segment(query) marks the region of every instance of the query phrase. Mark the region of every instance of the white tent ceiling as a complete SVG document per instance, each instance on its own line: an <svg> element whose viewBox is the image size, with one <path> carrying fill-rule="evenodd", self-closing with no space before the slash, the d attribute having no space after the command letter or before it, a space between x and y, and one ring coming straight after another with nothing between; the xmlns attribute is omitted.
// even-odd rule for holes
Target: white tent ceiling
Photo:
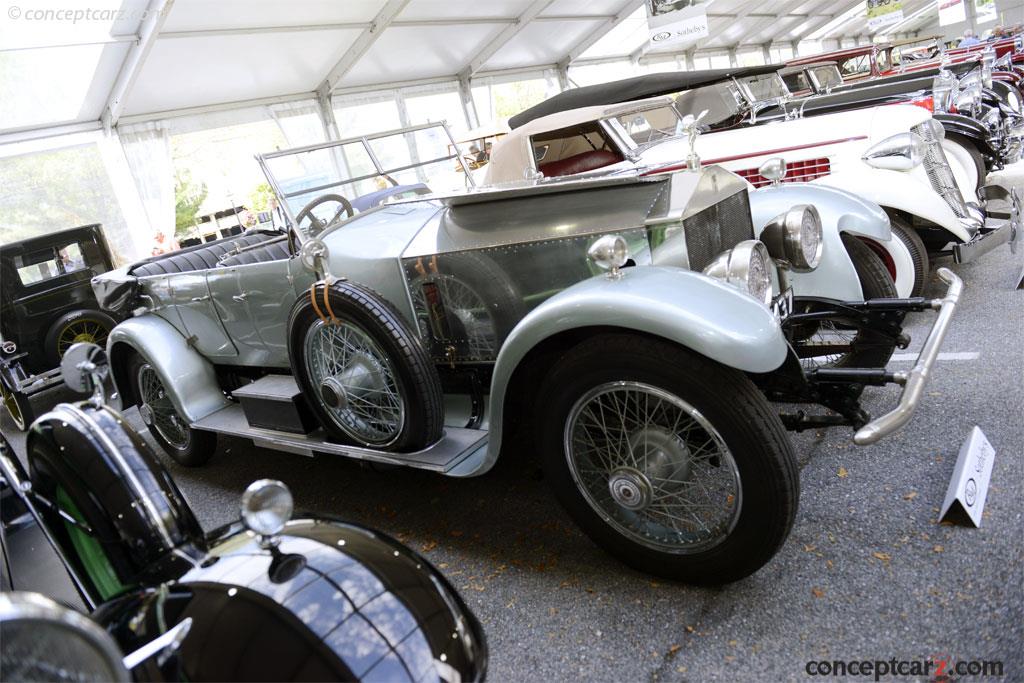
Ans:
<svg viewBox="0 0 1024 683"><path fill-rule="evenodd" d="M662 52L647 53L644 0L275 0L90 0L91 18L55 17L53 3L25 0L0 19L0 135L60 127L65 130L157 117L171 111L316 93L331 94L353 89L385 88L419 81L470 80L500 73L559 68L605 60L652 58ZM701 52L836 36L868 36L859 8L864 0L712 0L708 7L711 36L697 47ZM899 29L906 32L934 22L934 12L925 12ZM935 0L905 0L907 17Z"/></svg>

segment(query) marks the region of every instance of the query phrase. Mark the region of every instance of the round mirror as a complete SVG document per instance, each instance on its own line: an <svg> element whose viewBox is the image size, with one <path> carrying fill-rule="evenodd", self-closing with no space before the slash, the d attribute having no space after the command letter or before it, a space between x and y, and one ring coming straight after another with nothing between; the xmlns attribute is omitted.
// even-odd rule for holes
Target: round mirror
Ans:
<svg viewBox="0 0 1024 683"><path fill-rule="evenodd" d="M72 345L65 353L61 360L60 370L63 381L71 390L80 393L91 393L94 389L93 377L97 378L101 383L106 374L108 367L106 352L97 344L81 342Z"/></svg>
<svg viewBox="0 0 1024 683"><path fill-rule="evenodd" d="M326 263L329 253L327 246L323 241L315 238L311 238L306 240L302 245L299 252L299 259L304 268L315 273L321 268L321 263Z"/></svg>

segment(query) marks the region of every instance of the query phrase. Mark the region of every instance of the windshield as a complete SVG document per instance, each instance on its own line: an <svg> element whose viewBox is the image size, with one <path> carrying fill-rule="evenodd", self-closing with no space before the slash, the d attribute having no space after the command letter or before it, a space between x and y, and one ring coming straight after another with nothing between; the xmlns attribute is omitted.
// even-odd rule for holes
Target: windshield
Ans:
<svg viewBox="0 0 1024 683"><path fill-rule="evenodd" d="M771 73L736 79L744 95L751 104L770 102L774 102L788 98L790 94L782 77L777 73Z"/></svg>
<svg viewBox="0 0 1024 683"><path fill-rule="evenodd" d="M656 108L617 116L613 119L619 128L637 148L648 146L683 134L682 119L675 109L670 104Z"/></svg>
<svg viewBox="0 0 1024 683"><path fill-rule="evenodd" d="M730 82L722 82L699 88L681 93L676 99L674 106L680 116L690 115L697 116L704 111L708 112L702 120L702 126L706 125L711 128L724 124L732 123L749 108L743 100L734 84Z"/></svg>
<svg viewBox="0 0 1024 683"><path fill-rule="evenodd" d="M838 68L833 64L828 66L816 67L810 70L814 80L819 91L825 91L843 84L843 80Z"/></svg>
<svg viewBox="0 0 1024 683"><path fill-rule="evenodd" d="M303 240L356 214L383 204L426 194L464 190L473 183L470 174L464 172L456 145L444 124L437 123L266 154L257 157L276 195L276 199Z"/></svg>

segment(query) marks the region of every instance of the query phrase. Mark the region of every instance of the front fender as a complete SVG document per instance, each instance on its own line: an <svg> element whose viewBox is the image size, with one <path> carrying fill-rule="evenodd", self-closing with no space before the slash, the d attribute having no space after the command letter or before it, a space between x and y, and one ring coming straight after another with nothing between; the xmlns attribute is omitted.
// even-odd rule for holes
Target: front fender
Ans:
<svg viewBox="0 0 1024 683"><path fill-rule="evenodd" d="M513 374L530 351L550 337L579 328L610 326L665 338L727 366L751 373L768 373L779 367L785 359L789 348L778 321L771 310L733 287L695 272L671 267L642 266L624 269L622 278L615 280L599 276L577 283L552 297L533 310L514 327L502 346L495 363L490 390L490 431L487 445L449 474L456 476L471 476L485 472L495 463L501 448L503 415L507 389Z"/></svg>
<svg viewBox="0 0 1024 683"><path fill-rule="evenodd" d="M901 172L874 168L862 164L863 168L842 171L814 180L811 184L835 187L851 192L886 208L899 210L929 221L947 230L959 242L969 242L972 236L959 222L957 217L938 193L912 176Z"/></svg>
<svg viewBox="0 0 1024 683"><path fill-rule="evenodd" d="M213 365L190 346L180 332L164 319L151 313L120 322L110 333L107 344L116 386L122 396L131 396L135 393L120 361L127 347L143 356L161 377L172 402L179 413L192 423L228 405L228 401L219 387Z"/></svg>
<svg viewBox="0 0 1024 683"><path fill-rule="evenodd" d="M757 234L774 218L797 204L811 204L815 206L822 220L823 246L821 263L815 270L806 273L788 272L788 278L795 296L815 296L846 300L862 300L863 293L855 268L841 240L841 232L868 237L883 244L891 240L891 235L888 217L880 207L843 190L831 187L802 184L787 184L764 188L750 192L751 215Z"/></svg>

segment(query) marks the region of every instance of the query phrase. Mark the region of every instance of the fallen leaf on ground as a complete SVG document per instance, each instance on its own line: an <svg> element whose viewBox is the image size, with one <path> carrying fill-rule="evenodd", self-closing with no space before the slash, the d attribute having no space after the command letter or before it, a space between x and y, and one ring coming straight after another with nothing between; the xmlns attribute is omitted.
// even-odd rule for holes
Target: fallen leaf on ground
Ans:
<svg viewBox="0 0 1024 683"><path fill-rule="evenodd" d="M824 590L817 587L813 587L811 591L813 596L817 598L822 598L825 594Z"/></svg>
<svg viewBox="0 0 1024 683"><path fill-rule="evenodd" d="M421 546L421 552L429 552L437 547L437 541L429 541Z"/></svg>
<svg viewBox="0 0 1024 683"><path fill-rule="evenodd" d="M918 493L915 491L911 491L907 493L903 496L904 501L905 500L912 500L917 497Z"/></svg>
<svg viewBox="0 0 1024 683"><path fill-rule="evenodd" d="M848 476L848 472L845 467L840 466L838 470L837 476L840 478L844 478Z"/></svg>
<svg viewBox="0 0 1024 683"><path fill-rule="evenodd" d="M891 560L891 556L887 553L877 551L872 553L875 558L879 560L884 562L888 562Z"/></svg>
<svg viewBox="0 0 1024 683"><path fill-rule="evenodd" d="M944 552L944 547L941 545L935 545L932 550L936 553L940 553Z"/></svg>

